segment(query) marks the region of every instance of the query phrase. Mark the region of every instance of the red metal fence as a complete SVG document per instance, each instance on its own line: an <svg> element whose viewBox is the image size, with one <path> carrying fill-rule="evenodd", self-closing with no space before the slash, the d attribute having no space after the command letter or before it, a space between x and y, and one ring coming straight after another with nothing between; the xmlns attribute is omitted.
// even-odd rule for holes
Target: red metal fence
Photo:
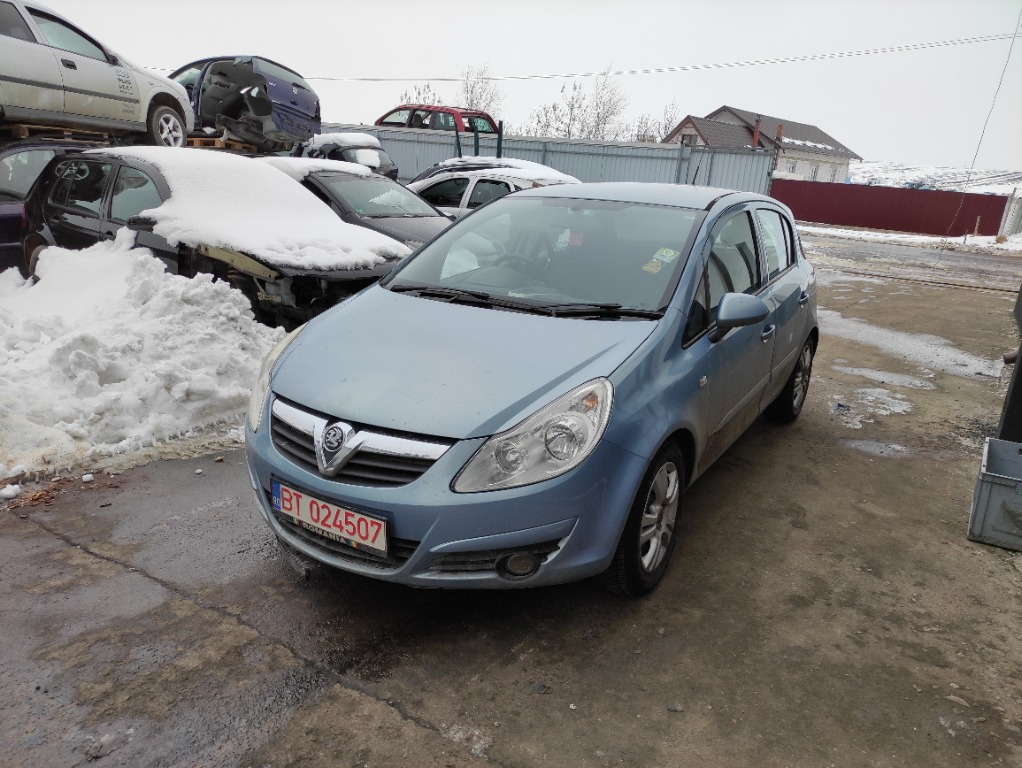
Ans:
<svg viewBox="0 0 1022 768"><path fill-rule="evenodd" d="M977 232L981 235L996 235L1008 200L1006 196L901 188L774 179L769 194L790 207L798 221L945 236L960 236Z"/></svg>

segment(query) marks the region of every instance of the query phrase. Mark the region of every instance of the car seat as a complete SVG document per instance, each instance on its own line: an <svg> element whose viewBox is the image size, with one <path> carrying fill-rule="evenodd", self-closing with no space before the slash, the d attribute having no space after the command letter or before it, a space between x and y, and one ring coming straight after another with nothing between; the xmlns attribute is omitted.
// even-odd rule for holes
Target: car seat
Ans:
<svg viewBox="0 0 1022 768"><path fill-rule="evenodd" d="M413 128L417 128L421 129L425 127L424 124L424 120L421 114L417 113L413 113L409 122L409 127Z"/></svg>

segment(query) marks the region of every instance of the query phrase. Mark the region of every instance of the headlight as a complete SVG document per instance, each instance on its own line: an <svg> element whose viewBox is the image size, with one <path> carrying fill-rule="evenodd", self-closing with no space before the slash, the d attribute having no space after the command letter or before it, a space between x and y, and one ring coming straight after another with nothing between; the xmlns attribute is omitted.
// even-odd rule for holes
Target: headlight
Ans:
<svg viewBox="0 0 1022 768"><path fill-rule="evenodd" d="M541 409L512 429L492 437L484 443L455 479L453 491L463 493L512 488L551 479L567 472L579 464L591 453L604 433L610 415L613 389L609 380L600 378L580 386Z"/></svg>
<svg viewBox="0 0 1022 768"><path fill-rule="evenodd" d="M257 431L260 425L262 414L269 391L272 370L276 362L288 346L306 326L302 325L284 336L274 346L265 357L261 365L256 382L251 393L248 411L248 423L253 432Z"/></svg>

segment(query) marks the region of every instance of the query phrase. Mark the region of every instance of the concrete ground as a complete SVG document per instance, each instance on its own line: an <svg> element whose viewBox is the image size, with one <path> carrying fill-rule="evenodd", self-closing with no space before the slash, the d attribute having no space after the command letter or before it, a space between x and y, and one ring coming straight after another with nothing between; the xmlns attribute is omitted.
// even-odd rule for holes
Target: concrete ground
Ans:
<svg viewBox="0 0 1022 768"><path fill-rule="evenodd" d="M680 766L1022 766L1022 555L969 541L965 535L984 437L995 432L1008 374L996 362L1018 342L1010 312L1016 295L849 274L842 249L809 244L821 258L822 338L807 406L799 421L785 428L759 421L685 497L683 534L665 582L648 598L632 601L610 597L590 583L507 593L423 592L330 573L301 582L253 510L241 451L152 463L86 485L73 478L31 486L0 515L0 765L11 766Z"/></svg>

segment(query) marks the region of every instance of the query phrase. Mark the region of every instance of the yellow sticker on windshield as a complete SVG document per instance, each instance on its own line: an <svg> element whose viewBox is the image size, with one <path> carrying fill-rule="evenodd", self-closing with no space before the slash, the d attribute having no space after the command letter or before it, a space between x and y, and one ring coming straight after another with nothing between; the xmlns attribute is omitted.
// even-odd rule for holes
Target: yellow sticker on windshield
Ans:
<svg viewBox="0 0 1022 768"><path fill-rule="evenodd" d="M642 269L652 274L657 274L661 269L664 263L660 260L656 258L652 259L643 266Z"/></svg>
<svg viewBox="0 0 1022 768"><path fill-rule="evenodd" d="M660 249L654 254L653 258L665 263L671 263L678 258L680 252L666 247Z"/></svg>

